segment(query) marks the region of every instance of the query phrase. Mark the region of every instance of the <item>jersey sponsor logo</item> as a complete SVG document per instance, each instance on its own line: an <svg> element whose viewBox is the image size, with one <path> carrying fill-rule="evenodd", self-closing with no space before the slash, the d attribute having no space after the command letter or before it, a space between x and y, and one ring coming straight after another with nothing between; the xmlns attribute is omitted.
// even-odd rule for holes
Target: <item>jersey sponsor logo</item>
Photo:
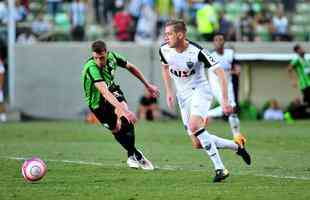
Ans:
<svg viewBox="0 0 310 200"><path fill-rule="evenodd" d="M182 78L191 76L191 75L195 74L195 70L194 69L190 70L182 71L178 70L170 69L170 73L178 77Z"/></svg>

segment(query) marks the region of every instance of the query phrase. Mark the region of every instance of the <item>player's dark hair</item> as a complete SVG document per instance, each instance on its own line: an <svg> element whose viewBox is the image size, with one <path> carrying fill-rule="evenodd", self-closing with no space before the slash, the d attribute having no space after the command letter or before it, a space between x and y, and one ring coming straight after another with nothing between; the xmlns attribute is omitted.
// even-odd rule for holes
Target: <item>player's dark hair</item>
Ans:
<svg viewBox="0 0 310 200"><path fill-rule="evenodd" d="M301 47L299 44L296 44L293 48L294 52L296 52L296 54Z"/></svg>
<svg viewBox="0 0 310 200"><path fill-rule="evenodd" d="M100 53L107 51L107 48L105 42L101 40L96 40L98 41L93 42L91 47L93 52Z"/></svg>
<svg viewBox="0 0 310 200"><path fill-rule="evenodd" d="M167 22L165 25L165 27L169 26L173 26L175 32L182 32L186 33L186 31L187 31L185 22L182 20L177 20L173 19L168 21Z"/></svg>
<svg viewBox="0 0 310 200"><path fill-rule="evenodd" d="M217 36L222 36L225 40L225 34L220 32L216 32L213 37L213 39Z"/></svg>

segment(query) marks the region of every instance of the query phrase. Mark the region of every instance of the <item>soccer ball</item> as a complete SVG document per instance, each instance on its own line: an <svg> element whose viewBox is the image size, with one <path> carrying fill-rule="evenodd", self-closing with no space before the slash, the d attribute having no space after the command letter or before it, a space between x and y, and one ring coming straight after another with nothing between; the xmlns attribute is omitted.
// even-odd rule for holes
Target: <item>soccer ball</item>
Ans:
<svg viewBox="0 0 310 200"><path fill-rule="evenodd" d="M25 161L22 166L22 174L25 180L29 182L34 182L39 180L43 178L46 173L47 169L47 166L43 160L37 157L33 157L32 159L26 160Z"/></svg>

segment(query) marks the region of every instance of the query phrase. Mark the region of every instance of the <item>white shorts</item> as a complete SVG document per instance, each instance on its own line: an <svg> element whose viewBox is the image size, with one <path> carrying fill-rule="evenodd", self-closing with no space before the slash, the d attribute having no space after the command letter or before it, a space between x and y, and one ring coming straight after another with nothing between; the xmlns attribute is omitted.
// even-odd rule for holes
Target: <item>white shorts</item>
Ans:
<svg viewBox="0 0 310 200"><path fill-rule="evenodd" d="M207 116L207 113L210 108L213 98L212 93L211 93L209 88L207 87L199 87L201 88L197 88L189 90L188 91L185 96L177 96L179 106L183 123L189 135L193 135L189 129L189 122L190 116L194 115L201 116L204 120Z"/></svg>
<svg viewBox="0 0 310 200"><path fill-rule="evenodd" d="M212 72L209 72L208 75L211 88L212 92L212 93L218 102L219 103L221 103L222 97L222 93L220 85L218 78L216 74ZM228 100L229 104L233 107L237 106L236 105L233 88L233 86L230 76L227 80L227 84Z"/></svg>

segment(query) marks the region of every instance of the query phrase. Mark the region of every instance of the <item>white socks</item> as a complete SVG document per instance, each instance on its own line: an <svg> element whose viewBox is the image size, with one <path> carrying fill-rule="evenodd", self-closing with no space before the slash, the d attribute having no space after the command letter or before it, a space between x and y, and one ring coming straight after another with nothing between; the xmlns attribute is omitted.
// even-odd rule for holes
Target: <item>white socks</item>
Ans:
<svg viewBox="0 0 310 200"><path fill-rule="evenodd" d="M235 136L235 135L240 133L240 122L238 117L237 114L230 114L228 118L229 119L229 123L232 131L233 136Z"/></svg>
<svg viewBox="0 0 310 200"><path fill-rule="evenodd" d="M215 135L210 134L210 136L214 142L217 148L220 149L230 149L236 151L238 150L238 146L234 141L225 139L217 136Z"/></svg>
<svg viewBox="0 0 310 200"><path fill-rule="evenodd" d="M225 169L225 168L220 157L218 150L210 134L203 128L199 130L195 133L195 134L198 139L210 158L213 163L215 170L220 169Z"/></svg>
<svg viewBox="0 0 310 200"><path fill-rule="evenodd" d="M240 133L240 121L237 114L230 114L228 118L231 129L233 136ZM212 109L207 112L207 116L210 117L219 117L223 116L223 112L221 106L219 106L217 107Z"/></svg>

